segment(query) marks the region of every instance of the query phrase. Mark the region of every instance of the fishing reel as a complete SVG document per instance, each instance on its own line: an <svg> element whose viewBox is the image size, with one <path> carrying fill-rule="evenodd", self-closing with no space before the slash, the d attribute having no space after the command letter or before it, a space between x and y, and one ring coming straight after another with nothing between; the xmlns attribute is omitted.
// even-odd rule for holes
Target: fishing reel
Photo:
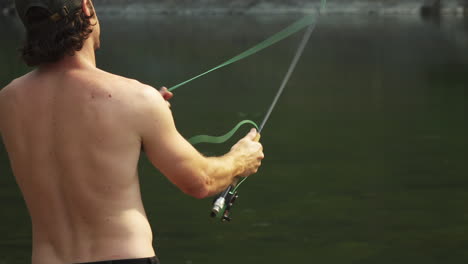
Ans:
<svg viewBox="0 0 468 264"><path fill-rule="evenodd" d="M233 205L237 199L238 197L238 193L234 186L230 185L227 189L220 194L213 202L213 205L211 213L211 217L221 219L222 222L229 222L233 219L230 216L230 212Z"/></svg>

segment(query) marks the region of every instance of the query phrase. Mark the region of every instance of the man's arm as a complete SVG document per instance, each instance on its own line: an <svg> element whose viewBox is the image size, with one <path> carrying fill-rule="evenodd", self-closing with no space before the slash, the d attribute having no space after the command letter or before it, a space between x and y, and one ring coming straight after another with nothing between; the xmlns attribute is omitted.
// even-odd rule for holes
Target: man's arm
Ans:
<svg viewBox="0 0 468 264"><path fill-rule="evenodd" d="M4 100L3 98L4 96L2 92L2 89L0 89L0 140L2 140L2 136L3 124L4 116L3 116L5 111L3 109L4 105L3 100Z"/></svg>
<svg viewBox="0 0 468 264"><path fill-rule="evenodd" d="M176 129L172 115L167 103L158 91L151 87L145 87L141 99L142 103L140 116L141 120L141 132L142 144L149 159L167 178L184 192L197 198L203 198L217 194L233 182L236 176L247 176L256 173L263 157L262 147L260 143L254 141L257 131L252 131L243 139L233 146L230 152L221 157L204 157L189 143L184 139Z"/></svg>

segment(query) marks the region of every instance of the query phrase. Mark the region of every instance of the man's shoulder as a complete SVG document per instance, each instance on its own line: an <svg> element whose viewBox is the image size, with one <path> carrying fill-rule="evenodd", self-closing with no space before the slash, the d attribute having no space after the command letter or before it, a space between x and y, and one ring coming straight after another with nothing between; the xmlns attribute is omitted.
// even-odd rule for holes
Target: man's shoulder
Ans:
<svg viewBox="0 0 468 264"><path fill-rule="evenodd" d="M15 86L17 86L18 80L19 79L12 80L9 84L2 88L0 88L0 134L2 134L3 121L5 118L5 116L3 115L7 114L6 106L7 102L12 101L8 99L8 98Z"/></svg>
<svg viewBox="0 0 468 264"><path fill-rule="evenodd" d="M22 83L25 76L24 76L13 80L3 88L0 88L0 108L2 104L2 101L6 100L5 98L9 95L7 94L11 94L11 92L15 90L15 87L17 87Z"/></svg>
<svg viewBox="0 0 468 264"><path fill-rule="evenodd" d="M21 88L26 86L28 82L28 80L33 72L30 72L26 74L13 80L3 88L0 88L0 121L1 121L6 119L9 113L8 109L12 102L14 102L15 101L11 99L14 99L17 93ZM1 129L1 124L3 122L0 122L0 131Z"/></svg>
<svg viewBox="0 0 468 264"><path fill-rule="evenodd" d="M155 88L147 84L145 84L137 80L114 74L100 70L95 73L100 76L93 76L98 79L99 79L100 85L107 87L115 92L120 95L121 100L126 102L130 104L132 108L136 108L140 111L146 112L150 108L159 107L160 105L165 106L166 104L159 91Z"/></svg>
<svg viewBox="0 0 468 264"><path fill-rule="evenodd" d="M127 92L138 93L144 92L148 90L155 90L154 88L137 80L119 75L111 73L102 70L98 70L94 72L96 78L101 81L105 85L110 85L115 88L124 88Z"/></svg>
<svg viewBox="0 0 468 264"><path fill-rule="evenodd" d="M0 97L3 93L3 96L8 93L15 89L16 87L20 86L25 83L32 73L33 72L30 72L20 77L14 79L8 84L5 87L1 88L0 89Z"/></svg>

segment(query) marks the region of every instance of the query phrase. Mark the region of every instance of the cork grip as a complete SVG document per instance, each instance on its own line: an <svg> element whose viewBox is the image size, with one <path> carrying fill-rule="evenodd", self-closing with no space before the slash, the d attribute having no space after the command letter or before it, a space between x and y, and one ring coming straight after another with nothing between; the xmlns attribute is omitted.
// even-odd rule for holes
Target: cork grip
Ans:
<svg viewBox="0 0 468 264"><path fill-rule="evenodd" d="M243 177L237 176L231 184L231 186L235 187L242 178ZM256 137L254 139L255 142L259 142L261 138L261 134L259 133L257 133Z"/></svg>
<svg viewBox="0 0 468 264"><path fill-rule="evenodd" d="M254 139L255 142L259 142L261 138L261 134L259 133L257 133L256 137Z"/></svg>

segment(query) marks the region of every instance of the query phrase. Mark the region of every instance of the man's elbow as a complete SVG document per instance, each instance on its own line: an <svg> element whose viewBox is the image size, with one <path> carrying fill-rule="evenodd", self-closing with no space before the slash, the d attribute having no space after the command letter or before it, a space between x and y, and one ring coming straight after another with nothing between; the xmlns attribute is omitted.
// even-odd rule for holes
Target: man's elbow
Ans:
<svg viewBox="0 0 468 264"><path fill-rule="evenodd" d="M202 173L196 173L199 175L194 175L193 179L196 179L190 185L183 188L181 189L184 193L197 199L203 199L208 197L211 195L212 191L211 192L212 186L212 182L208 176L206 174Z"/></svg>
<svg viewBox="0 0 468 264"><path fill-rule="evenodd" d="M198 186L193 188L185 189L182 190L184 193L197 199L204 199L210 196L210 192L208 186L204 186Z"/></svg>
<svg viewBox="0 0 468 264"><path fill-rule="evenodd" d="M206 190L199 190L195 192L193 192L190 194L189 195L197 199L204 199L208 197L209 197L209 192Z"/></svg>

